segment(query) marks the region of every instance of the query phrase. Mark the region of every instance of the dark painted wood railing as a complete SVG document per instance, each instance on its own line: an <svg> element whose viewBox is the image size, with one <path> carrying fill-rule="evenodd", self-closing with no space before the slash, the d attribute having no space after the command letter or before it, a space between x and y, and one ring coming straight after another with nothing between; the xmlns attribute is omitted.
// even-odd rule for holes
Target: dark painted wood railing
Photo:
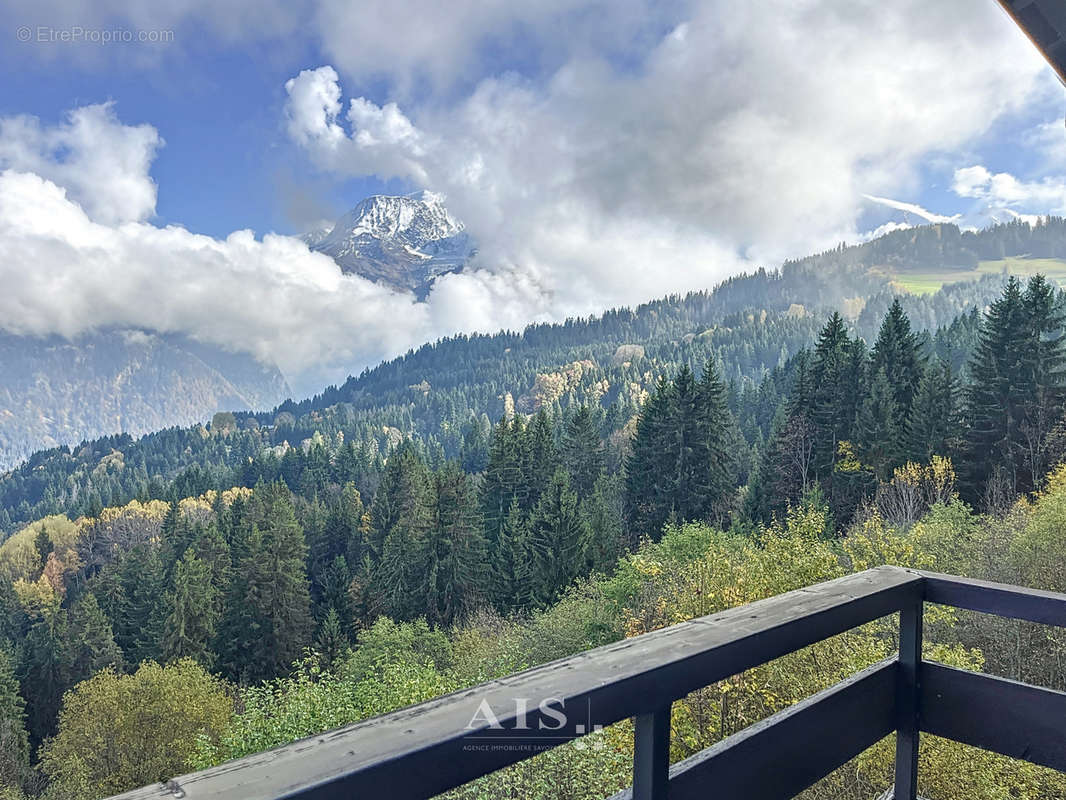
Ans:
<svg viewBox="0 0 1066 800"><path fill-rule="evenodd" d="M893 731L897 732L895 798L915 799L919 734L923 731L1066 772L1066 694L921 660L923 604L932 602L1051 625L1066 626L1066 595L890 567L880 567L652 632L269 751L120 795L121 800L340 800L386 797L392 800L429 797L626 718L635 719L633 787L618 796L646 800L791 798ZM669 765L670 704L695 690L880 617L900 615L900 654L758 723L679 763Z"/></svg>

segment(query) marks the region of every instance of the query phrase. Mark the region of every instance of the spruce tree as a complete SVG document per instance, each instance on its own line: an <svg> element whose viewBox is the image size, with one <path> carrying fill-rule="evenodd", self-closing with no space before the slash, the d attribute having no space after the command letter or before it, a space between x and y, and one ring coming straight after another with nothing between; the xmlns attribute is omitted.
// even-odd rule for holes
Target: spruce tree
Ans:
<svg viewBox="0 0 1066 800"><path fill-rule="evenodd" d="M928 463L933 455L951 457L958 447L961 430L959 415L958 387L949 363L937 359L925 369L913 402L907 431L908 457L918 463Z"/></svg>
<svg viewBox="0 0 1066 800"><path fill-rule="evenodd" d="M497 541L491 551L492 574L491 579L491 595L494 606L502 613L527 610L533 606L535 592L533 555L531 549L530 536L527 517L518 505L518 500L514 500L506 515Z"/></svg>
<svg viewBox="0 0 1066 800"><path fill-rule="evenodd" d="M856 423L856 438L862 459L882 481L889 479L895 467L902 463L904 439L894 388L887 377L884 369L879 369L874 376L867 395L859 412Z"/></svg>
<svg viewBox="0 0 1066 800"><path fill-rule="evenodd" d="M162 659L167 662L191 657L207 669L213 666L214 654L211 648L217 627L217 587L213 584L210 567L198 558L191 547L179 561L175 569L171 592L168 597L170 610L164 626L161 650Z"/></svg>
<svg viewBox="0 0 1066 800"><path fill-rule="evenodd" d="M520 507L526 509L530 488L526 485L526 435L519 419L509 420L505 417L492 432L488 463L481 482L481 501L486 537L490 544L494 544L499 537L513 501L518 501Z"/></svg>
<svg viewBox="0 0 1066 800"><path fill-rule="evenodd" d="M736 488L737 452L743 441L726 401L726 388L721 379L715 362L712 358L707 362L697 388L697 404L694 434L696 438L695 462L691 471L689 490L692 494L690 518L710 520L720 523L728 517L732 507L732 499Z"/></svg>
<svg viewBox="0 0 1066 800"><path fill-rule="evenodd" d="M548 604L578 573L582 556L588 544L588 530L586 521L579 510L577 497L570 486L568 473L559 468L529 518L529 546L534 562L534 597L539 604Z"/></svg>
<svg viewBox="0 0 1066 800"><path fill-rule="evenodd" d="M226 601L225 612L218 630L215 651L219 656L219 667L232 679L246 684L285 675L310 640L312 629L309 586L305 567L306 545L291 502L291 495L283 483L256 486L246 513L242 516L232 549L236 557Z"/></svg>
<svg viewBox="0 0 1066 800"><path fill-rule="evenodd" d="M979 498L993 472L1004 475L1010 492L1025 488L1019 485L1021 463L1019 446L1023 438L1021 428L1025 418L1025 402L1036 393L1031 362L1023 351L1031 345L1028 318L1018 281L1011 276L1000 298L992 303L981 326L978 345L970 364L971 383L967 395L967 412L969 419L962 485L970 500Z"/></svg>
<svg viewBox="0 0 1066 800"><path fill-rule="evenodd" d="M912 332L910 323L897 297L893 302L881 325L876 343L871 354L870 375L875 376L882 370L892 391L896 410L895 427L902 430L910 416L911 406L923 373L924 361L920 352L917 336Z"/></svg>
<svg viewBox="0 0 1066 800"><path fill-rule="evenodd" d="M430 622L439 625L451 624L483 591L487 568L487 556L477 495L470 477L456 464L448 464L435 474L433 480L433 505L430 524L425 596L426 600L425 612Z"/></svg>
<svg viewBox="0 0 1066 800"><path fill-rule="evenodd" d="M604 450L592 408L584 404L568 420L563 436L561 447L562 464L571 476L572 485L579 498L584 498L590 495L596 482L605 469Z"/></svg>
<svg viewBox="0 0 1066 800"><path fill-rule="evenodd" d="M614 568L619 558L626 549L622 511L622 488L617 476L601 473L589 497L580 506L587 526L588 536L583 554L586 571L606 572Z"/></svg>
<svg viewBox="0 0 1066 800"><path fill-rule="evenodd" d="M527 446L525 452L524 482L528 488L528 495L525 501L525 508L531 508L538 501L541 494L547 487L559 463L559 456L556 448L552 424L545 409L541 407L527 430Z"/></svg>
<svg viewBox="0 0 1066 800"><path fill-rule="evenodd" d="M349 644L340 618L335 608L330 608L324 619L319 626L315 637L314 648L319 656L321 668L327 672L332 671L336 668L349 648Z"/></svg>
<svg viewBox="0 0 1066 800"><path fill-rule="evenodd" d="M345 556L337 556L323 573L321 581L321 594L315 618L322 620L331 611L335 611L344 630L349 629L355 620L356 612L351 594L351 586L353 577Z"/></svg>
<svg viewBox="0 0 1066 800"><path fill-rule="evenodd" d="M427 524L429 484L429 474L412 441L405 441L390 455L381 484L375 497L372 510L369 540L369 549L372 560L379 561L383 559L386 539L398 526L414 528L416 535L412 538L417 539L423 535Z"/></svg>
<svg viewBox="0 0 1066 800"><path fill-rule="evenodd" d="M136 545L124 557L121 572L121 580L125 602L120 621L114 631L116 641L125 655L129 666L134 667L144 660L159 660L161 643L167 612L165 570L159 547L150 544Z"/></svg>
<svg viewBox="0 0 1066 800"><path fill-rule="evenodd" d="M25 702L19 692L19 686L15 673L13 657L6 649L0 648L0 791L6 789L10 790L24 787L31 774L29 741L26 726Z"/></svg>
<svg viewBox="0 0 1066 800"><path fill-rule="evenodd" d="M265 635L259 647L261 658L260 665L268 678L285 674L309 642L312 631L309 586L305 568L306 544L292 505L290 494L283 484L273 484L256 490L258 505L256 516L262 537L261 560L256 567L260 577L257 591L250 598Z"/></svg>
<svg viewBox="0 0 1066 800"><path fill-rule="evenodd" d="M87 592L74 603L69 611L65 638L67 651L64 659L66 668L65 683L72 686L90 677L100 670L108 667L121 668L123 663L123 653L115 642L110 622L100 608L94 595Z"/></svg>
<svg viewBox="0 0 1066 800"><path fill-rule="evenodd" d="M56 602L34 615L34 619L21 646L18 670L22 695L26 701L27 727L34 747L54 732L58 713L64 692L69 688L67 684L69 650L66 645L67 616L65 610Z"/></svg>

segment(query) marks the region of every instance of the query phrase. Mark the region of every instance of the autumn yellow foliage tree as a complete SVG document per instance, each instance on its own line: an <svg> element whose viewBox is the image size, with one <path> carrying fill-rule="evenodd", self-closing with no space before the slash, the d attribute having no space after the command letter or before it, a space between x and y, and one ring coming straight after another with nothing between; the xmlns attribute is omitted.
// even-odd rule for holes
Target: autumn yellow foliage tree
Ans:
<svg viewBox="0 0 1066 800"><path fill-rule="evenodd" d="M232 711L232 700L225 684L191 660L182 660L166 666L146 661L133 675L120 675L108 669L81 683L65 696L59 717L58 733L43 744L41 767L51 781L51 793L67 800L92 800L183 773L201 737L213 741L226 726Z"/></svg>

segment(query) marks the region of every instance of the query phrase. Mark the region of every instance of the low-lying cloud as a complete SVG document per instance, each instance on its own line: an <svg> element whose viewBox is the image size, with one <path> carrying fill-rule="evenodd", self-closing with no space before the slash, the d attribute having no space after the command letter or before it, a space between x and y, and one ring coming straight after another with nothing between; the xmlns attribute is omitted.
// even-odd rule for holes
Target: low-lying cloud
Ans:
<svg viewBox="0 0 1066 800"><path fill-rule="evenodd" d="M239 231L222 240L152 223L157 190L149 169L162 140L152 125L124 126L110 104L81 107L55 127L29 117L0 118L0 326L16 333L73 335L107 325L179 332L276 362L303 391L440 335L558 319L712 284L748 265L767 265L857 236L864 197L913 197L927 160L968 149L1001 117L1045 100L1055 84L1034 49L994 5L967 1L779 0L759 4L600 2L409 4L323 0L298 6L317 32L325 65L301 71L284 85L286 104L279 125L323 174L340 178L372 175L442 192L480 244L479 261L465 272L439 279L426 303L340 272L333 262L292 238ZM971 166L955 174L956 191L972 199L998 198L1021 210L1023 198L1061 205L1061 181L1017 181ZM193 0L168 13L176 26L199 16L222 37L256 36ZM294 10L275 3L262 23L265 37L286 29ZM148 24L142 13L120 0L108 0L108 13ZM395 25L400 18L419 21L398 44ZM58 13L47 0L39 13Z"/></svg>

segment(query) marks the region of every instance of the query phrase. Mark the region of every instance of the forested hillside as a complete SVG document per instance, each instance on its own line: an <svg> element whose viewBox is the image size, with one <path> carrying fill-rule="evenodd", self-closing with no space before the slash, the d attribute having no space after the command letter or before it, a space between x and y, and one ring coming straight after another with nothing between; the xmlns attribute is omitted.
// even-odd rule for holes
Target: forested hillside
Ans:
<svg viewBox="0 0 1066 800"><path fill-rule="evenodd" d="M0 468L10 468L38 450L123 431L139 436L169 425L192 425L217 411L232 408L271 408L286 397L290 391L278 369L262 365L250 355L229 353L179 335L164 336L142 331L121 330L89 333L71 340L0 334Z"/></svg>
<svg viewBox="0 0 1066 800"><path fill-rule="evenodd" d="M426 345L302 403L287 402L270 413L222 417L216 426L169 429L137 440L125 434L37 453L16 469L0 477L0 531L56 512L75 516L134 499L171 499L252 480L261 472L245 469L248 459L282 458L290 447L306 447L317 432L332 453L352 445L367 458L384 453L406 436L415 437L434 460L457 459L484 447L487 427L512 409L528 415L543 406L554 412L587 403L604 408L611 428L619 430L634 416L658 380L685 363L697 371L713 355L733 396L756 391L765 377L814 339L825 315L838 309L860 337L872 342L882 317L897 295L885 265L924 264L931 259L947 266L972 255L1058 253L1066 239L1063 221L1053 218L1036 228L1013 222L973 234L945 224L897 232L863 245L839 248L767 271L731 278L712 291L668 298L596 317L490 335L459 336ZM916 330L934 332L973 308L983 308L1001 289L1003 277L989 274L979 280L947 285L934 294L899 297ZM957 370L965 359L957 354L951 357Z"/></svg>
<svg viewBox="0 0 1066 800"><path fill-rule="evenodd" d="M280 743L606 642L879 563L898 563L1059 589L1066 517L1066 346L1063 296L1046 280L985 279L924 297L892 298L889 288L833 310L800 303L817 281L849 293L872 272L846 266L858 251L845 248L781 270L729 281L717 290L515 334L455 338L420 349L306 403L284 405L270 415L218 414L208 425L39 453L0 482L6 524L14 532L0 547L0 760L0 797L87 800ZM675 757L683 757L888 653L895 646L889 629L874 624L708 689L677 706ZM632 741L624 724L605 732L595 749L568 746L456 793L458 797L534 796L599 797L623 785ZM946 615L930 619L934 652L944 661L1063 687L1057 643L1040 630ZM1066 797L1059 777L934 742L927 798ZM810 793L818 798L875 797L889 774L884 744ZM935 781L961 758L972 758L965 782ZM724 298L756 297L758 286L775 298L738 310ZM773 293L793 281L792 300Z"/></svg>

